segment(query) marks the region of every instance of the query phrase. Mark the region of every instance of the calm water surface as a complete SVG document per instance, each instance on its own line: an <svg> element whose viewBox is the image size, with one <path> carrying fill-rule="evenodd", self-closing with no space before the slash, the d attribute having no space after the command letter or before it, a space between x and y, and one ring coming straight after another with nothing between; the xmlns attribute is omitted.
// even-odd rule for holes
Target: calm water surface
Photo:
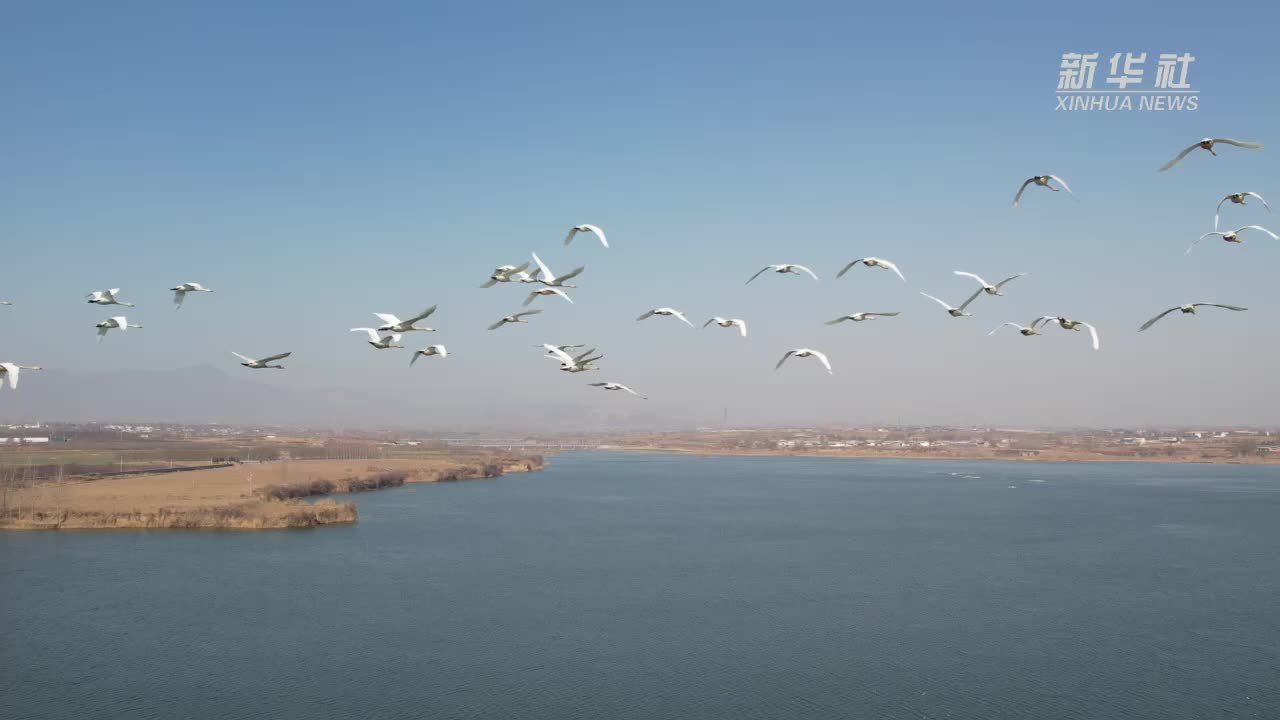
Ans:
<svg viewBox="0 0 1280 720"><path fill-rule="evenodd" d="M0 717L5 718L954 718L959 719L1280 718L1280 469L1254 467L720 458L584 454L555 457L547 472L488 481L413 487L358 496L361 519L357 526L292 532L156 532L0 533Z"/></svg>

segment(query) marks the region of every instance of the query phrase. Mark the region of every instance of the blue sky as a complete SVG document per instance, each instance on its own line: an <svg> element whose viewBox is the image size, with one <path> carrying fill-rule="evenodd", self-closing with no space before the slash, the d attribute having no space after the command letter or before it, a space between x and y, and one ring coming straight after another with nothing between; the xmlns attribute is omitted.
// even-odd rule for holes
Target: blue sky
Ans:
<svg viewBox="0 0 1280 720"><path fill-rule="evenodd" d="M293 349L289 371L250 377L303 390L341 387L403 398L385 409L387 421L484 425L521 403L620 417L641 411L657 425L716 421L723 406L737 423L972 422L988 424L1273 423L1280 396L1272 379L1280 348L1268 314L1278 303L1272 278L1280 244L1260 235L1239 246L1207 243L1184 259L1186 243L1211 227L1213 207L1226 192L1253 189L1280 203L1276 149L1194 155L1169 174L1154 171L1180 148L1206 134L1275 143L1277 57L1269 50L1279 11L1260 5L1238 20L1203 4L1142 7L1023 4L974 12L941 3L859 10L842 3L632 4L223 3L13 4L0 31L0 232L10 246L0 274L6 359L81 372L212 364L239 374L229 350L258 355ZM1061 52L1149 52L1192 52L1201 109L1183 113L1054 113L1054 92ZM556 269L588 264L573 306L545 299L535 324L489 333L483 327L519 307L523 288L476 289L494 265L521 262L535 249ZM372 351L346 329L373 323L372 311L407 313L438 302L437 334L411 336L411 346L445 341L456 356L409 371L407 353ZM558 373L531 345L542 342L591 342L608 356L598 379L629 383L653 397L641 408ZM986 335L998 322L1065 313L1101 327L1103 352L1060 330L1035 339ZM971 289L954 268L993 277L1028 270L1004 298L980 298L973 318L951 320L918 291L957 301ZM119 286L143 330L96 345L93 324L113 313L83 303L84 293ZM745 317L751 338L634 317L660 304L683 308L699 323L714 314ZM1163 307L1199 300L1249 305L1251 312L1171 319L1139 337L1135 327ZM1007 207L1019 182L1038 172L1066 177L1080 199L1031 192L1018 212ZM772 371L781 352L802 345L827 350L837 368L832 378L805 364ZM897 260L910 283L862 267L837 282L835 270L863 254ZM560 244L567 226L583 221L605 226L614 247ZM761 265L780 262L809 264L823 280L770 276L742 286ZM853 310L902 310L896 320L828 328L822 321ZM217 289L174 313L165 288L190 279ZM1280 224L1254 206L1228 209L1227 222ZM38 417L39 410L5 394L0 417ZM527 407L510 415L537 420Z"/></svg>

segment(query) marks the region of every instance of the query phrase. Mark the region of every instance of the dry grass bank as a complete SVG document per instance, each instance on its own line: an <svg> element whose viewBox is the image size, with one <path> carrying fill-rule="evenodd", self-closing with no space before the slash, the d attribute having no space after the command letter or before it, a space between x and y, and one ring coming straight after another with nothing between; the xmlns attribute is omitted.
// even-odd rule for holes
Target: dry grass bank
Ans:
<svg viewBox="0 0 1280 720"><path fill-rule="evenodd" d="M6 491L0 501L0 528L23 529L212 528L239 529L298 528L357 521L356 505L331 501L305 502L300 498L370 491L415 482L441 482L490 477L541 469L544 460L540 456L514 457L481 455L460 457L438 456L415 459L359 460L314 460L253 463L161 475L115 477L86 481L48 482Z"/></svg>

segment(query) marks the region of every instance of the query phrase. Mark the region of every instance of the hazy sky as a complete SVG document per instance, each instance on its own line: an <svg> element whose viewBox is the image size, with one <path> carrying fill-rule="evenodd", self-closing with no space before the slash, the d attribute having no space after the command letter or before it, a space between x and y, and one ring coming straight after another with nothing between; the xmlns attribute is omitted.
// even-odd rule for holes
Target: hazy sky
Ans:
<svg viewBox="0 0 1280 720"><path fill-rule="evenodd" d="M1280 204L1276 33L1280 10L1258 3L1236 18L1212 5L1022 4L975 13L944 3L856 10L847 3L270 3L9 3L0 32L0 233L8 249L0 271L2 358L83 374L214 365L237 377L306 392L340 388L346 404L371 399L352 416L471 427L516 416L534 423L540 402L559 413L640 414L657 426L717 422L726 407L732 423L945 422L992 424L1276 423L1280 346L1274 318L1280 243L1258 235L1238 247L1207 241L1185 258L1186 243L1211 228L1214 205L1227 192L1252 189ZM1201 92L1198 112L1055 113L1058 60L1065 51L1148 52L1148 82L1159 52L1194 53L1190 80ZM477 287L495 265L524 261L536 249L556 271L587 263L573 306L549 297L532 324L488 332L485 325L518 308L528 286ZM436 333L408 336L411 348L444 341L453 355L407 367L408 351L374 351L347 328L377 323L371 311L409 314L437 302ZM1000 322L1058 313L1098 324L1104 347L1092 353L1086 337L1052 328L1041 338L986 334ZM950 319L919 290L957 302L975 287L954 268L997 278L1027 270L1003 298L979 298L972 318ZM139 306L126 314L146 328L97 343L93 324L115 312L84 303L84 293L114 286ZM602 372L567 376L532 345L587 342L605 352ZM1196 153L1165 175L1154 169L1205 134L1269 142L1267 150ZM684 309L698 325L712 314L746 318L752 336L635 316L663 304ZM1245 305L1251 312L1173 316L1140 336L1135 328L1158 310L1192 300ZM1080 200L1031 189L1017 212L1008 205L1021 180L1039 172L1064 176ZM43 381L35 374L0 398L0 418L42 417L20 392ZM228 351L258 356L292 349L288 372L244 371ZM836 281L843 263L866 254L897 260L910 282L863 267ZM829 352L835 376L806 360L772 370L784 350L802 345ZM764 263L807 263L823 280L771 275L743 284ZM583 221L605 226L612 249L586 238L562 248L566 227ZM175 313L166 288L184 280L216 288ZM895 320L827 327L822 321L853 311L903 311ZM1224 209L1225 224L1280 224L1254 205ZM648 403L584 386L595 379L624 382L652 396Z"/></svg>

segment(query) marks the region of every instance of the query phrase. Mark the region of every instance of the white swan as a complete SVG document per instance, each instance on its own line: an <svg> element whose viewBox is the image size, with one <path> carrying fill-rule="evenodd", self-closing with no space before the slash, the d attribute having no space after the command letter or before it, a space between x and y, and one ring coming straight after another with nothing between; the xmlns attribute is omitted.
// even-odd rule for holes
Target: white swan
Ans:
<svg viewBox="0 0 1280 720"><path fill-rule="evenodd" d="M1021 185L1015 196L1012 207L1016 208L1020 206L1020 199L1028 186L1032 184L1057 192L1058 190L1050 184L1051 181L1056 182L1069 194L1075 197L1066 182L1059 177L1054 175L1041 175L1029 178Z"/></svg>
<svg viewBox="0 0 1280 720"><path fill-rule="evenodd" d="M892 270L905 282L905 277L896 264L884 259L873 257L866 257L853 260L837 273L836 277L840 278L856 265L859 263L867 267L879 267L883 269Z"/></svg>
<svg viewBox="0 0 1280 720"><path fill-rule="evenodd" d="M776 264L766 266L753 275L745 284L748 284L765 272L772 271L779 274L790 274L799 275L802 273L808 273L816 282L818 278L814 272L805 266L796 264Z"/></svg>
<svg viewBox="0 0 1280 720"><path fill-rule="evenodd" d="M878 317L894 317L899 315L899 312L858 312L856 313L848 314L832 320L826 321L826 325L836 325L846 321L857 322L872 320Z"/></svg>
<svg viewBox="0 0 1280 720"><path fill-rule="evenodd" d="M609 382L599 382L597 383L589 383L589 386L596 387L600 387L607 391L624 391L642 399L649 399L645 396L639 395L636 391L625 385L619 383Z"/></svg>
<svg viewBox="0 0 1280 720"><path fill-rule="evenodd" d="M958 307L953 307L944 301L934 296L921 292L922 295L938 303L953 317L967 317L973 314L965 312L965 308L985 291L981 288L976 291Z"/></svg>
<svg viewBox="0 0 1280 720"><path fill-rule="evenodd" d="M441 344L434 344L422 349L416 350L412 355L409 365L413 366L417 359L421 357L438 356L442 358L446 358L448 354L447 348Z"/></svg>
<svg viewBox="0 0 1280 720"><path fill-rule="evenodd" d="M565 275L557 277L539 257L535 251L532 256L539 269L540 274L534 276L535 281L539 282L546 286L553 287L576 288L576 285L567 284L565 281L577 276L585 270L585 265L576 268Z"/></svg>
<svg viewBox="0 0 1280 720"><path fill-rule="evenodd" d="M430 316L436 311L438 305L432 305L415 316L402 321L396 315L387 313L372 313L385 323L376 329L381 332L389 332L402 333L414 331L435 332L434 328L426 327L417 327L413 324Z"/></svg>
<svg viewBox="0 0 1280 720"><path fill-rule="evenodd" d="M142 325L137 325L129 324L125 316L115 316L97 324L96 325L99 344L104 339L108 331L114 329L118 329L123 332L130 328L142 329Z"/></svg>
<svg viewBox="0 0 1280 720"><path fill-rule="evenodd" d="M1237 236L1242 232L1246 230L1254 230L1259 231L1268 235L1274 239L1280 239L1280 236L1266 228L1258 225L1247 225L1232 231L1215 231L1206 233L1201 236L1190 244L1184 255L1188 255L1201 240L1211 236L1220 236L1223 241L1231 243L1240 243L1244 242Z"/></svg>
<svg viewBox="0 0 1280 720"><path fill-rule="evenodd" d="M787 351L775 366L775 370L779 369L789 358L794 357L800 358L813 357L817 358L827 370L829 374L834 374L831 365L826 355L819 351L807 348L800 348Z"/></svg>
<svg viewBox="0 0 1280 720"><path fill-rule="evenodd" d="M523 323L526 324L529 322L520 318L538 314L544 311L538 309L534 309L506 316L487 327L490 330L495 330L507 324Z"/></svg>
<svg viewBox="0 0 1280 720"><path fill-rule="evenodd" d="M10 389L16 389L18 383L20 370L42 370L41 366L26 366L8 362L4 362L0 364L0 388L3 388L5 379L7 378Z"/></svg>
<svg viewBox="0 0 1280 720"><path fill-rule="evenodd" d="M636 321L642 321L652 316L676 317L692 328L693 325L682 312L668 307L663 307L650 310L638 317Z"/></svg>
<svg viewBox="0 0 1280 720"><path fill-rule="evenodd" d="M988 334L993 335L1005 326L1017 328L1021 335L1029 337L1042 334L1036 328L1037 323L1043 318L1039 318L1029 326L1022 326L1013 322L1005 322L995 328Z"/></svg>
<svg viewBox="0 0 1280 720"><path fill-rule="evenodd" d="M517 275L524 275L527 279L528 275L525 272L531 264L526 262L519 266L509 265L505 265L495 268L488 281L480 286L482 288L489 288L499 283L518 282Z"/></svg>
<svg viewBox="0 0 1280 720"><path fill-rule="evenodd" d="M398 333L391 333L382 337L374 328L352 328L349 332L365 332L368 336L368 343L376 349L381 349L402 348L405 346L396 344L401 341L402 334Z"/></svg>
<svg viewBox="0 0 1280 720"><path fill-rule="evenodd" d="M593 362L602 358L602 355L590 357L591 353L595 352L595 348L587 350L576 356L571 356L561 348L570 346L554 346L547 343L541 346L548 351L546 355L558 360L561 364L560 370L573 373L599 369L591 366Z"/></svg>
<svg viewBox="0 0 1280 720"><path fill-rule="evenodd" d="M564 240L564 245L567 246L572 242L577 233L595 233L605 249L609 247L605 233L600 227L590 224L581 224L572 227Z"/></svg>
<svg viewBox="0 0 1280 720"><path fill-rule="evenodd" d="M523 306L527 307L537 298L541 296L558 295L571 304L574 302L560 287L543 287L531 292L522 304Z"/></svg>
<svg viewBox="0 0 1280 720"><path fill-rule="evenodd" d="M738 327L742 337L747 337L747 329L745 321L740 319L733 319L718 317L718 316L710 319L701 327L705 328L714 323L723 328Z"/></svg>
<svg viewBox="0 0 1280 720"><path fill-rule="evenodd" d="M283 365L272 365L271 362L289 357L291 352L282 353L258 359L253 359L233 351L231 353L241 360L241 365L247 368L254 369L284 369Z"/></svg>
<svg viewBox="0 0 1280 720"><path fill-rule="evenodd" d="M1159 172L1167 171L1179 162L1191 152L1197 148L1205 150L1216 157L1217 153L1213 150L1214 144L1221 143L1247 149L1261 149L1264 145L1257 143L1241 141L1224 138L1204 138L1186 148L1165 165L1159 168Z"/></svg>
<svg viewBox="0 0 1280 720"><path fill-rule="evenodd" d="M1058 326L1066 330L1073 330L1078 332L1082 326L1089 330L1091 336L1093 349L1098 350L1100 346L1098 333L1095 327L1088 323L1058 316L1043 316L1033 323L1033 328L1039 324L1042 327L1052 322L1058 324Z"/></svg>
<svg viewBox="0 0 1280 720"><path fill-rule="evenodd" d="M169 289L174 292L173 301L176 309L181 309L187 293L194 292L213 292L213 290L204 287L199 283L189 282L179 284Z"/></svg>
<svg viewBox="0 0 1280 720"><path fill-rule="evenodd" d="M1217 231L1219 227L1219 218L1222 205L1228 201L1234 204L1245 206L1249 197L1257 198L1261 202L1269 214L1271 210L1265 199L1259 194L1255 192L1247 191L1228 194L1219 202L1215 211L1214 222L1214 227Z"/></svg>
<svg viewBox="0 0 1280 720"><path fill-rule="evenodd" d="M94 291L87 296L88 303L102 305L119 305L127 307L134 307L134 304L122 302L115 297L120 290L117 288L101 291Z"/></svg>
<svg viewBox="0 0 1280 720"><path fill-rule="evenodd" d="M1000 291L1003 286L1011 281L1027 274L1028 273L1019 273L1005 279L994 285L992 285L976 274L957 270L952 272L956 275L967 277L974 279L982 286L982 290L990 295L997 296L1004 295Z"/></svg>
<svg viewBox="0 0 1280 720"><path fill-rule="evenodd" d="M1139 332L1145 331L1167 315L1176 311L1180 311L1184 314L1196 314L1196 308L1201 307L1215 307L1235 311L1246 311L1247 308L1236 306L1212 303L1190 303L1171 308L1164 311L1147 321L1139 328Z"/></svg>

